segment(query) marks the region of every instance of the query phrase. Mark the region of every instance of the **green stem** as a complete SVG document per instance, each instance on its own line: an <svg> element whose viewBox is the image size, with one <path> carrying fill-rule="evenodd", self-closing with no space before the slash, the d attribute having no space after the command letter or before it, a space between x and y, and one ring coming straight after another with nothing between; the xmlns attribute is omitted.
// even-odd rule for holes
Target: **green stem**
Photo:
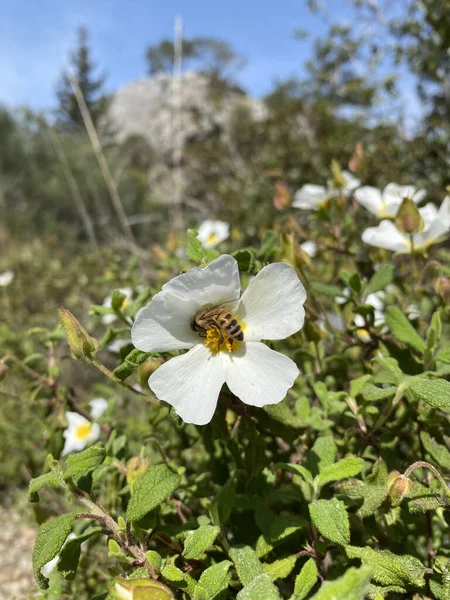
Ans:
<svg viewBox="0 0 450 600"><path fill-rule="evenodd" d="M136 394L144 397L151 402L158 405L162 403L159 400L137 390L127 383L116 378L113 373L97 360L98 359L92 358L91 363L105 375L114 382L120 385L126 389Z"/></svg>
<svg viewBox="0 0 450 600"><path fill-rule="evenodd" d="M413 471L419 468L425 468L429 470L434 474L441 484L447 496L450 498L450 489L440 473L435 467L425 461L417 461L411 465L404 473L404 477L409 478Z"/></svg>

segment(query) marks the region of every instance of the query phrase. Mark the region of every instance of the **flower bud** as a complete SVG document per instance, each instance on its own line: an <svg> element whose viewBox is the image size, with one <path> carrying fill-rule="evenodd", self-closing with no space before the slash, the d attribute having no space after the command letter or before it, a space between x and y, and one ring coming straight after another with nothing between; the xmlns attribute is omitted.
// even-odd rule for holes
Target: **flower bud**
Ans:
<svg viewBox="0 0 450 600"><path fill-rule="evenodd" d="M398 506L403 499L407 497L414 486L414 482L397 471L393 471L388 475L387 482L388 491L391 502L393 506Z"/></svg>
<svg viewBox="0 0 450 600"><path fill-rule="evenodd" d="M154 580L141 578L142 579L127 580L119 578L115 583L115 593L117 600L174 600L174 596L169 588L163 584Z"/></svg>
<svg viewBox="0 0 450 600"><path fill-rule="evenodd" d="M60 321L65 331L67 340L69 344L73 358L77 359L84 358L91 359L91 355L98 347L98 342L90 336L70 311L60 306L59 313Z"/></svg>
<svg viewBox="0 0 450 600"><path fill-rule="evenodd" d="M424 230L424 221L420 214L416 205L411 198L404 197L395 219L395 225L401 232L409 234L418 233Z"/></svg>
<svg viewBox="0 0 450 600"><path fill-rule="evenodd" d="M441 297L445 304L450 304L450 277L440 277L434 281L434 286L437 294Z"/></svg>
<svg viewBox="0 0 450 600"><path fill-rule="evenodd" d="M150 465L150 460L141 458L142 457L134 456L127 462L127 482L132 492L133 486L136 480L143 476L148 469Z"/></svg>
<svg viewBox="0 0 450 600"><path fill-rule="evenodd" d="M346 187L346 182L342 174L341 168L338 162L334 158L331 163L332 183L332 187L335 188L342 189Z"/></svg>

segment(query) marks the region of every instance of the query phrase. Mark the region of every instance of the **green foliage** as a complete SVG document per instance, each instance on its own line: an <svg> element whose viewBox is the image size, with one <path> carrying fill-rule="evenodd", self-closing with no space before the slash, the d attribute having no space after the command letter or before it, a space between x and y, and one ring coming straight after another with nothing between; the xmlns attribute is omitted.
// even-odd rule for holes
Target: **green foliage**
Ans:
<svg viewBox="0 0 450 600"><path fill-rule="evenodd" d="M312 597L312 600L333 600L337 598L346 598L346 600L364 600L367 593L372 572L371 567L362 567L359 569L349 568L343 576L334 581L325 582L317 594Z"/></svg>
<svg viewBox="0 0 450 600"><path fill-rule="evenodd" d="M331 541L343 545L347 545L350 541L350 527L349 518L343 502L334 498L330 500L318 500L313 502L308 506L312 521L322 535L326 537Z"/></svg>
<svg viewBox="0 0 450 600"><path fill-rule="evenodd" d="M128 505L127 512L127 516L130 521L138 521L151 511L161 504L169 495L177 489L181 482L181 478L164 464L160 464L150 468L142 477L137 480L134 486L133 494Z"/></svg>
<svg viewBox="0 0 450 600"><path fill-rule="evenodd" d="M34 575L39 586L43 589L48 589L48 579L42 575L40 569L57 555L63 546L71 530L75 515L74 513L68 513L60 516L40 526L33 552L33 569Z"/></svg>
<svg viewBox="0 0 450 600"><path fill-rule="evenodd" d="M407 344L420 353L423 353L425 349L425 343L417 333L407 318L398 307L390 306L386 310L386 323L390 329L395 338L404 343Z"/></svg>
<svg viewBox="0 0 450 600"><path fill-rule="evenodd" d="M318 571L314 559L309 558L303 566L300 572L295 579L295 586L293 600L304 600L317 582Z"/></svg>

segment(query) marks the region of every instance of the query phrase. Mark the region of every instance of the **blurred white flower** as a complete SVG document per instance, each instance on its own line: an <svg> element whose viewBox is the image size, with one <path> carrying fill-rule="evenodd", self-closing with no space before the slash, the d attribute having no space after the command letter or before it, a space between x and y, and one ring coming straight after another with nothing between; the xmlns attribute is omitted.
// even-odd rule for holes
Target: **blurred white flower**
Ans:
<svg viewBox="0 0 450 600"><path fill-rule="evenodd" d="M364 302L364 304L370 305L374 307L374 325L379 326L383 324L385 319L384 310L384 306L385 292L379 291L368 295ZM361 315L357 314L354 319L355 325L360 328L364 328L366 324L364 317Z"/></svg>
<svg viewBox="0 0 450 600"><path fill-rule="evenodd" d="M97 419L102 416L102 415L106 410L108 406L108 401L104 398L96 398L89 402L91 409L91 416L93 420Z"/></svg>
<svg viewBox="0 0 450 600"><path fill-rule="evenodd" d="M415 320L420 318L421 314L420 309L414 304L410 304L406 309L406 313L409 320Z"/></svg>
<svg viewBox="0 0 450 600"><path fill-rule="evenodd" d="M12 270L8 270L0 274L0 287L5 287L11 284L15 276L13 271Z"/></svg>
<svg viewBox="0 0 450 600"><path fill-rule="evenodd" d="M96 423L92 423L83 416L75 412L67 411L66 414L66 418L68 425L67 429L64 431L63 436L65 439L65 444L62 453L64 455L74 452L78 452L84 450L89 443L97 441L100 436L100 426Z"/></svg>
<svg viewBox="0 0 450 600"><path fill-rule="evenodd" d="M336 296L335 299L336 303L340 305L344 304L348 301L351 296L351 292L350 288L346 287L342 290L342 296Z"/></svg>
<svg viewBox="0 0 450 600"><path fill-rule="evenodd" d="M372 338L369 332L364 328L358 328L355 333L358 338L359 339L364 343L369 343L372 339Z"/></svg>
<svg viewBox="0 0 450 600"><path fill-rule="evenodd" d="M316 257L317 251L317 245L315 242L311 241L307 241L301 244L300 243L300 248L309 256L312 258Z"/></svg>
<svg viewBox="0 0 450 600"><path fill-rule="evenodd" d="M139 312L131 332L133 344L140 350L162 352L185 349L190 350L165 362L151 376L148 384L159 399L170 404L184 421L200 425L208 423L213 416L222 385L226 382L230 390L246 404L260 407L280 402L294 382L299 372L295 363L289 358L267 347L261 340L281 340L300 330L304 322L306 292L294 269L283 262L265 266L250 283L240 299L240 279L237 261L229 255L222 255L203 269L193 268L169 281L148 305ZM213 322L202 331L193 330L194 320L203 310L229 302L222 310L231 313L228 321L234 331L239 324L243 333L243 340L239 341L229 336L224 328Z"/></svg>
<svg viewBox="0 0 450 600"><path fill-rule="evenodd" d="M425 249L432 245L441 241L450 230L450 197L447 196L442 203L438 211L434 204L430 203L418 210L424 221L424 231L412 235L412 243L410 235L400 232L392 221L386 220L381 221L376 227L367 228L362 235L362 240L369 245L390 250L400 253L411 253L414 247L414 250Z"/></svg>
<svg viewBox="0 0 450 600"><path fill-rule="evenodd" d="M123 309L127 305L132 298L133 292L131 288L128 287L124 288L119 288L119 290L125 297L122 307ZM108 325L114 322L118 317L114 314L104 314L101 320L104 325ZM103 306L109 308L111 307L112 295L108 295L103 302Z"/></svg>
<svg viewBox="0 0 450 600"><path fill-rule="evenodd" d="M222 221L205 220L201 224L198 230L197 240L198 238L204 248L213 248L229 237L229 224Z"/></svg>
<svg viewBox="0 0 450 600"><path fill-rule="evenodd" d="M321 186L313 184L304 184L294 195L293 207L308 210L316 210L323 206L331 199L338 196L349 196L359 186L360 181L347 171L342 171L342 176L346 185L342 188L333 187L329 181L326 186Z"/></svg>
<svg viewBox="0 0 450 600"><path fill-rule="evenodd" d="M345 331L345 324L342 315L332 312L326 311L326 320L321 318L316 321L315 323L319 329L323 331L327 331L327 323L336 330L341 331Z"/></svg>
<svg viewBox="0 0 450 600"><path fill-rule="evenodd" d="M56 566L59 559L59 552L56 556L40 568L41 573L44 577L48 578ZM64 541L64 546L67 541L68 541L77 537L72 531L67 537L65 543Z"/></svg>
<svg viewBox="0 0 450 600"><path fill-rule="evenodd" d="M377 188L370 186L364 186L357 189L354 194L355 198L359 204L366 208L370 212L381 219L394 218L402 202L405 197L412 199L417 204L423 200L427 192L422 189L417 190L412 186L402 186L395 183L389 183L382 192Z"/></svg>
<svg viewBox="0 0 450 600"><path fill-rule="evenodd" d="M115 340L106 346L107 350L115 354L119 354L120 350L127 345L131 343L131 339L120 338Z"/></svg>

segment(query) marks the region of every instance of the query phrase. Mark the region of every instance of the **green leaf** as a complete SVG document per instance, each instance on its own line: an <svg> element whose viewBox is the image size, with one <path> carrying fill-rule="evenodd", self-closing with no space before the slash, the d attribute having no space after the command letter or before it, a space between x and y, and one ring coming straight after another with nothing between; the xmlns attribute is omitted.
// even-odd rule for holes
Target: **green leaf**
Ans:
<svg viewBox="0 0 450 600"><path fill-rule="evenodd" d="M105 448L101 445L95 445L79 453L71 455L67 458L67 468L64 474L64 479L74 478L76 479L87 474L99 466L103 461L106 453Z"/></svg>
<svg viewBox="0 0 450 600"><path fill-rule="evenodd" d="M278 590L272 581L269 575L263 574L254 578L252 582L237 594L236 599L239 600L281 600Z"/></svg>
<svg viewBox="0 0 450 600"><path fill-rule="evenodd" d="M299 515L281 514L275 518L269 526L269 530L267 535L271 543L278 543L296 533L306 527L307 523L305 519Z"/></svg>
<svg viewBox="0 0 450 600"><path fill-rule="evenodd" d="M198 529L185 532L184 549L182 554L187 559L203 559L204 553L213 543L220 531L220 527L207 525L198 528Z"/></svg>
<svg viewBox="0 0 450 600"><path fill-rule="evenodd" d="M155 569L157 573L160 573L162 566L162 559L161 555L157 552L153 550L150 550L146 552L146 557L150 565Z"/></svg>
<svg viewBox="0 0 450 600"><path fill-rule="evenodd" d="M314 291L321 295L329 296L334 298L337 297L344 298L346 297L343 291L340 287L327 285L320 282L312 282L311 286Z"/></svg>
<svg viewBox="0 0 450 600"><path fill-rule="evenodd" d="M211 514L214 524L222 527L226 522L230 516L235 502L236 492L235 494L236 486L235 479L229 479L220 489L213 501L211 507Z"/></svg>
<svg viewBox="0 0 450 600"><path fill-rule="evenodd" d="M316 474L321 471L326 467L332 465L336 459L336 446L333 437L328 435L317 438L310 451L308 452L306 460L308 468L312 473L315 472Z"/></svg>
<svg viewBox="0 0 450 600"><path fill-rule="evenodd" d="M73 580L75 577L81 552L81 544L85 541L96 535L100 535L103 531L101 527L91 527L75 538L67 540L60 552L57 568L58 572L67 580Z"/></svg>
<svg viewBox="0 0 450 600"><path fill-rule="evenodd" d="M273 468L273 470L279 469L288 471L303 478L305 482L312 486L313 484L313 478L310 472L306 468L301 465L288 463L276 463Z"/></svg>
<svg viewBox="0 0 450 600"><path fill-rule="evenodd" d="M434 408L450 408L450 382L443 379L433 379L413 378L409 384L408 388L418 399L422 400Z"/></svg>
<svg viewBox="0 0 450 600"><path fill-rule="evenodd" d="M386 464L380 460L375 463L372 473L363 481L359 480L351 480L338 485L339 492L352 499L362 499L362 504L356 513L362 518L369 516L375 513L376 509L381 505L387 496L388 492L387 483L387 478L388 474Z"/></svg>
<svg viewBox="0 0 450 600"><path fill-rule="evenodd" d="M173 565L169 565L162 568L161 574L165 580L176 588L184 590L191 596L194 594L194 590L197 584L196 580L188 574L183 572L177 567Z"/></svg>
<svg viewBox="0 0 450 600"><path fill-rule="evenodd" d="M33 570L36 581L41 589L48 589L48 579L41 574L40 569L57 555L63 546L71 530L72 524L75 518L75 513L68 513L58 517L41 525L38 531L37 537L33 551L32 558Z"/></svg>
<svg viewBox="0 0 450 600"><path fill-rule="evenodd" d="M256 274L257 272L256 260L255 255L253 251L249 249L242 249L232 253L231 255L235 258L238 264L239 271L243 272L247 272L251 274Z"/></svg>
<svg viewBox="0 0 450 600"><path fill-rule="evenodd" d="M323 469L316 478L320 486L322 486L333 481L349 478L359 474L364 469L365 462L362 458L354 457L347 457L338 461L338 462Z"/></svg>
<svg viewBox="0 0 450 600"><path fill-rule="evenodd" d="M442 349L437 353L436 360L441 362L445 364L450 364L450 347L447 347Z"/></svg>
<svg viewBox="0 0 450 600"><path fill-rule="evenodd" d="M264 570L274 581L278 579L283 579L289 576L295 566L297 559L296 555L292 555L287 557L276 560L271 563L265 563L263 566Z"/></svg>
<svg viewBox="0 0 450 600"><path fill-rule="evenodd" d="M277 232L268 230L264 232L261 243L261 247L258 253L258 257L264 260L271 254L278 242L279 236Z"/></svg>
<svg viewBox="0 0 450 600"><path fill-rule="evenodd" d="M371 375L366 374L359 377L350 381L350 396L355 399L361 392L365 386L371 379Z"/></svg>
<svg viewBox="0 0 450 600"><path fill-rule="evenodd" d="M228 584L231 578L231 574L229 572L230 567L232 564L229 560L224 560L204 570L201 575L196 590L200 586L205 593L207 600L215 600L219 598L224 591L228 589Z"/></svg>
<svg viewBox="0 0 450 600"><path fill-rule="evenodd" d="M350 540L350 531L349 518L343 502L334 498L330 500L319 500L312 502L309 506L310 515L313 522L321 534L333 542L343 545L349 544Z"/></svg>
<svg viewBox="0 0 450 600"><path fill-rule="evenodd" d="M259 575L263 575L264 571L263 566L257 557L255 551L249 546L243 546L239 547L231 548L229 552L230 557L235 565L236 571L241 582L245 587L249 584Z"/></svg>
<svg viewBox="0 0 450 600"><path fill-rule="evenodd" d="M343 282L356 294L360 293L362 286L360 277L358 273L346 270L345 268L340 271L340 277Z"/></svg>
<svg viewBox="0 0 450 600"><path fill-rule="evenodd" d="M164 464L159 464L151 468L140 478L135 481L133 488L133 494L128 504L127 511L127 518L131 521L138 521L158 506L179 487L181 481L181 477Z"/></svg>
<svg viewBox="0 0 450 600"><path fill-rule="evenodd" d="M437 311L433 314L430 326L426 334L426 348L428 361L432 359L434 350L438 347L441 338L442 332L442 324L439 311Z"/></svg>
<svg viewBox="0 0 450 600"><path fill-rule="evenodd" d="M206 263L206 255L205 250L200 242L197 238L198 234L198 230L189 229L187 233L187 255L190 260L197 263L201 265Z"/></svg>
<svg viewBox="0 0 450 600"><path fill-rule="evenodd" d="M391 263L382 263L378 268L368 283L364 293L365 299L370 294L377 292L384 289L388 284L392 282L394 276L395 266Z"/></svg>
<svg viewBox="0 0 450 600"><path fill-rule="evenodd" d="M370 383L366 384L361 392L364 399L370 402L374 402L382 400L386 400L391 399L395 396L397 389L395 386L391 386L384 388L380 388Z"/></svg>
<svg viewBox="0 0 450 600"><path fill-rule="evenodd" d="M385 313L385 317L386 323L395 338L400 341L407 344L420 353L423 354L425 350L425 344L408 319L399 308L392 306L387 306Z"/></svg>
<svg viewBox="0 0 450 600"><path fill-rule="evenodd" d="M329 581L325 582L317 593L310 600L364 600L369 587L372 570L370 567L364 566L358 569L353 568L348 569L343 576L333 581Z"/></svg>
<svg viewBox="0 0 450 600"><path fill-rule="evenodd" d="M347 546L345 550L349 559L359 558L363 565L370 565L373 569L373 579L377 582L383 585L413 586L421 588L425 586L425 581L424 577L427 570L417 558L406 554L401 556L386 550L374 550L369 547L363 547Z"/></svg>
<svg viewBox="0 0 450 600"><path fill-rule="evenodd" d="M117 289L113 291L111 298L111 308L115 311L120 311L124 302L126 298L126 295L119 290Z"/></svg>
<svg viewBox="0 0 450 600"><path fill-rule="evenodd" d="M175 598L171 591L168 587L161 583L151 579L141 577L143 578L123 579L116 579L115 584L115 596L117 600L175 600Z"/></svg>
<svg viewBox="0 0 450 600"><path fill-rule="evenodd" d="M51 471L32 479L29 484L28 495L28 500L31 502L39 502L39 491L44 487L50 486L51 487L58 487L59 483L57 478L54 472Z"/></svg>
<svg viewBox="0 0 450 600"><path fill-rule="evenodd" d="M420 434L421 440L425 449L433 458L439 466L444 467L448 470L450 470L450 452L445 445L438 444L427 432L423 431Z"/></svg>
<svg viewBox="0 0 450 600"><path fill-rule="evenodd" d="M125 358L123 362L119 366L114 369L113 373L116 378L121 381L125 380L128 377L135 371L136 371L141 364L151 356L159 358L160 354L155 352L151 353L141 351L137 349L133 349Z"/></svg>
<svg viewBox="0 0 450 600"><path fill-rule="evenodd" d="M317 582L318 572L314 558L310 558L303 566L299 574L296 578L295 583L294 594L291 600L304 600L316 583Z"/></svg>

